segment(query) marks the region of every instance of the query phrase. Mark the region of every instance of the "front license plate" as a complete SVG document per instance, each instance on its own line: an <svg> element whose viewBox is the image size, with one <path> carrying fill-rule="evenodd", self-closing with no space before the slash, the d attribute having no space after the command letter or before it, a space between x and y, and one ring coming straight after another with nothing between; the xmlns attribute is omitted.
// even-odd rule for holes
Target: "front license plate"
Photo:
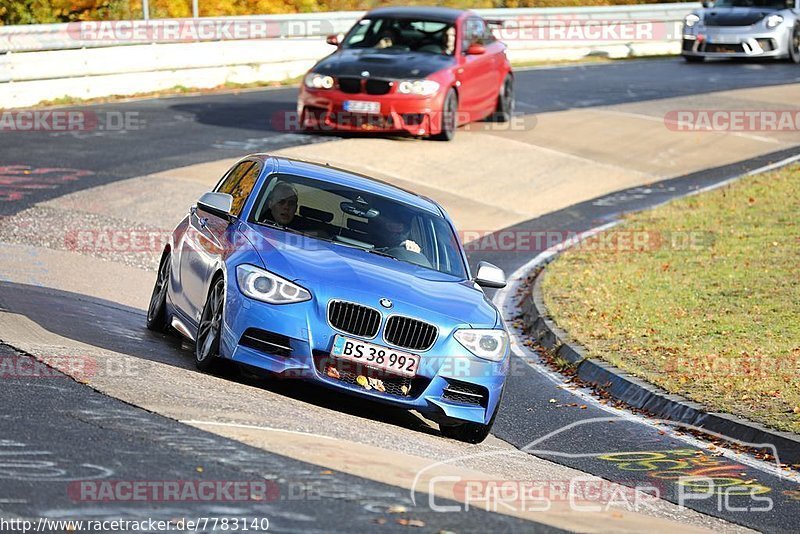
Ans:
<svg viewBox="0 0 800 534"><path fill-rule="evenodd" d="M737 36L718 35L714 36L710 36L706 39L711 43L714 44L738 44L740 41Z"/></svg>
<svg viewBox="0 0 800 534"><path fill-rule="evenodd" d="M359 113L367 113L380 114L380 102L364 101L349 100L344 102L343 107L345 111Z"/></svg>
<svg viewBox="0 0 800 534"><path fill-rule="evenodd" d="M366 366L383 370L392 373L410 377L415 376L419 367L420 357L414 354L397 351L392 349L337 335L331 353L334 357L360 363Z"/></svg>

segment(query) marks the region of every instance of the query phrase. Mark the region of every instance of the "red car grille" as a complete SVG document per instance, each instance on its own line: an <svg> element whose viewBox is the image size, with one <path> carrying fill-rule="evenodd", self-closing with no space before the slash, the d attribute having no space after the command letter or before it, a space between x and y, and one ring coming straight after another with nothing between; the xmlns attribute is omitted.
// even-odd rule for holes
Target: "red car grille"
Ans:
<svg viewBox="0 0 800 534"><path fill-rule="evenodd" d="M391 116L375 115L342 112L333 114L333 122L341 126L366 130L377 129L389 129L393 127L394 123Z"/></svg>
<svg viewBox="0 0 800 534"><path fill-rule="evenodd" d="M391 81L375 79L365 79L353 77L339 77L338 82L339 88L343 93L354 94L364 93L374 95L383 95L389 93L393 85Z"/></svg>
<svg viewBox="0 0 800 534"><path fill-rule="evenodd" d="M361 78L351 78L343 77L338 79L339 87L341 91L347 93L356 94L361 92Z"/></svg>

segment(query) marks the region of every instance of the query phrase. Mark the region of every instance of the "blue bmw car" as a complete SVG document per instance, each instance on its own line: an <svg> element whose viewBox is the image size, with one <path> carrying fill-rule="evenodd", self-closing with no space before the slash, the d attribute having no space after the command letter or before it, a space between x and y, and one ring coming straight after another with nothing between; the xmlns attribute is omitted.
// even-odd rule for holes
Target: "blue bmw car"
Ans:
<svg viewBox="0 0 800 534"><path fill-rule="evenodd" d="M212 192L204 194L175 229L162 256L147 316L147 327L160 332L174 330L195 342L196 367L209 372L223 359L280 375L308 380L340 391L419 412L438 423L444 436L477 444L488 435L497 414L509 363L509 338L500 314L481 289L505 286L504 272L490 263L480 262L473 277L453 224L441 207L430 199L365 176L327 166L256 153L239 161L224 175Z"/></svg>

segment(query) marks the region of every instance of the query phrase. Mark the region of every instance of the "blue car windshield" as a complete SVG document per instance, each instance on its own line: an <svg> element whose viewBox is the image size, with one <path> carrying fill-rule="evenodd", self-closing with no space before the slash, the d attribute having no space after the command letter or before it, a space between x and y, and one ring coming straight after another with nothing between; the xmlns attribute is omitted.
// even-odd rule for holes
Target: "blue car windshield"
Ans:
<svg viewBox="0 0 800 534"><path fill-rule="evenodd" d="M319 180L287 174L276 174L266 180L257 197L249 218L250 222L347 246L440 272L462 279L466 279L466 271L459 244L450 224L440 215L378 195Z"/></svg>
<svg viewBox="0 0 800 534"><path fill-rule="evenodd" d="M717 8L722 7L744 7L761 8L784 9L794 4L787 5L786 0L719 0L714 3L713 7Z"/></svg>
<svg viewBox="0 0 800 534"><path fill-rule="evenodd" d="M342 48L360 48L383 49L393 51L405 51L424 52L443 55L453 55L455 48L455 27L451 24L443 22L420 20L412 20L381 17L362 19L351 29L342 42Z"/></svg>

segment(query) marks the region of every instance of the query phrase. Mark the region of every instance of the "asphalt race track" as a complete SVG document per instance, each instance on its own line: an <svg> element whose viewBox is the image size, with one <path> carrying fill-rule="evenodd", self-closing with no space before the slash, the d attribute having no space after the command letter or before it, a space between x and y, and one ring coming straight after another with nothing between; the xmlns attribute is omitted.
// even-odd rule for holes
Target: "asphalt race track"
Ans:
<svg viewBox="0 0 800 534"><path fill-rule="evenodd" d="M78 513L94 517L173 517L215 515L268 516L276 530L348 531L399 526L389 508L408 501L408 492L393 486L312 465L205 432L114 399L59 374L46 383L3 379L5 408L0 416L0 510L2 516L74 518ZM165 98L81 107L96 114L134 112L142 128L85 132L0 132L0 216L10 217L36 204L82 190L182 166L338 139L334 136L301 134L274 130L275 117L294 109L296 90L288 88ZM673 480L650 477L655 464L692 456L699 443L636 416L604 406L580 389L566 387L530 353L525 361L516 357L493 434L499 439L543 459L629 486L654 484L662 497L676 503L681 493ZM702 100L704 93L799 83L800 69L795 65L736 62L688 65L678 58L528 70L517 72L518 113L532 114L688 96ZM153 335L144 329L144 312L121 304L56 289L6 281L0 283L0 310L25 317L48 331L93 346L182 369L192 369L191 348L177 340ZM230 503L213 510L201 505L149 504L150 510L140 506L76 505L65 488L73 481L105 477L114 480L188 480L201 468L209 480L275 480L281 494L263 504ZM789 148L755 158L625 190L575 204L505 229L513 231L584 231L616 219L622 213L651 206L800 153L800 148ZM687 506L702 513L760 531L793 532L800 523L799 483L774 466L746 457L729 455L713 457L716 472L759 488L772 500L769 509L749 496L734 496L722 507L717 498L689 500ZM385 432L386 440L416 432L425 441L436 433L414 416L379 409L305 387L265 381L230 370L224 378L236 386L263 388L291 402L309 406L309 418L335 408ZM510 516L479 511L440 515L418 505L411 514L433 532L557 530ZM487 259L512 274L543 249L520 252L471 252L471 265ZM286 499L284 489L312 487L323 496L319 499ZM31 464L5 461L4 453L21 459L48 457L47 474L30 468ZM40 181L21 182L1 178L39 172ZM28 358L3 344L0 356ZM470 448L453 446L453 450L468 454ZM586 408L560 408L576 403ZM0 329L0 341L8 340Z"/></svg>

